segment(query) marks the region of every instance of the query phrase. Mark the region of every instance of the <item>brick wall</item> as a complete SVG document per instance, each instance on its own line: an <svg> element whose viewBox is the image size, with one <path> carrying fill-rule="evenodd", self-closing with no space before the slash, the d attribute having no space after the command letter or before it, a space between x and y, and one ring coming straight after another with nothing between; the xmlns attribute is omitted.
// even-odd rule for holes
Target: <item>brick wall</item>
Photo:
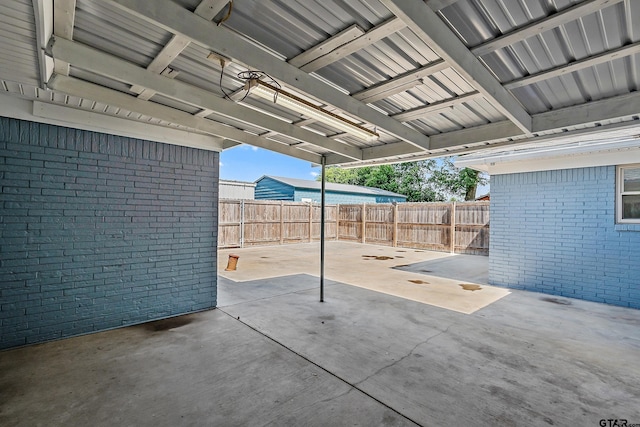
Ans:
<svg viewBox="0 0 640 427"><path fill-rule="evenodd" d="M0 117L0 175L2 179L0 262L0 348L15 346L107 329L214 307L216 303L216 270L218 153L177 146Z"/></svg>
<svg viewBox="0 0 640 427"><path fill-rule="evenodd" d="M631 307L640 308L640 227L615 225L615 166L563 170L500 175L491 176L491 217L489 279L491 284Z"/></svg>

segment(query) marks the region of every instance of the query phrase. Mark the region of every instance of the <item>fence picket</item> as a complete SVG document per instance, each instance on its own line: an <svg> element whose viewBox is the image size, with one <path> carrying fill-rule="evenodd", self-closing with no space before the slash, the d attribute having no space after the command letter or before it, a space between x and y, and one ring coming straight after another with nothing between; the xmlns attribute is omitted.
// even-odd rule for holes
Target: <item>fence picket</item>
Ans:
<svg viewBox="0 0 640 427"><path fill-rule="evenodd" d="M426 203L328 205L325 212L325 238L330 239L361 242L368 242L374 244L461 253L488 255L489 248L489 202L458 202L454 203ZM224 248L317 241L320 237L320 206L297 202L247 200L243 202L236 200L220 200L219 205L219 247Z"/></svg>

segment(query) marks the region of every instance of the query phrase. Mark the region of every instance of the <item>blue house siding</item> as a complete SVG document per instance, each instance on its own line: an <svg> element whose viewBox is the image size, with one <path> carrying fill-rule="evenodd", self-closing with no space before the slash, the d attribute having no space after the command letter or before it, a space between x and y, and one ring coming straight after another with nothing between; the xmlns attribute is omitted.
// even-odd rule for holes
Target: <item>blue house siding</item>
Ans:
<svg viewBox="0 0 640 427"><path fill-rule="evenodd" d="M275 200L294 201L294 189L293 187L268 177L266 177L257 182L255 190L255 200Z"/></svg>
<svg viewBox="0 0 640 427"><path fill-rule="evenodd" d="M304 199L310 199L319 204L321 196L321 190L312 187L320 184L313 182L311 188L307 188L308 182L303 180L290 180L301 184L295 185L265 176L256 182L255 195L255 200L268 200L301 201ZM368 194L374 191L381 192L381 190L352 186L342 186L365 190L361 193L354 191L337 191L334 189L326 189L326 203L331 204L345 204L378 203L405 202L407 197L402 196L394 197L394 193L384 192L385 194Z"/></svg>
<svg viewBox="0 0 640 427"><path fill-rule="evenodd" d="M350 204L373 203L390 203L394 201L399 202L404 202L406 199L383 196L369 195L328 191L327 191L325 195L327 204ZM321 192L316 190L306 189L295 189L294 201L300 201L303 199L311 199L315 202L320 202Z"/></svg>
<svg viewBox="0 0 640 427"><path fill-rule="evenodd" d="M628 307L640 308L640 230L636 227L615 225L615 166L572 169L499 175L491 176L491 216L489 278L491 284L601 302Z"/></svg>
<svg viewBox="0 0 640 427"><path fill-rule="evenodd" d="M0 159L2 184L0 222L0 349L87 333L210 308L216 306L217 187L219 155L213 152L0 117Z"/></svg>

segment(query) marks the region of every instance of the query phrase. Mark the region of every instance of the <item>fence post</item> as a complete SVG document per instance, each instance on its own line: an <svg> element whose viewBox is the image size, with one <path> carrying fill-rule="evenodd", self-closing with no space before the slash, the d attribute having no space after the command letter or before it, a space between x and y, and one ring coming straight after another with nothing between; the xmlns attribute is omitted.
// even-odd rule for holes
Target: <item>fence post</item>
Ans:
<svg viewBox="0 0 640 427"><path fill-rule="evenodd" d="M393 203L393 220L392 241L392 247L397 247L398 221L398 207L397 203Z"/></svg>
<svg viewBox="0 0 640 427"><path fill-rule="evenodd" d="M338 241L339 239L339 223L340 205L338 204L336 205L335 205L336 231L336 236L335 240Z"/></svg>
<svg viewBox="0 0 640 427"><path fill-rule="evenodd" d="M456 209L456 203L452 201L451 208L451 212L450 216L451 228L450 236L451 240L451 246L450 251L452 254L455 253L455 237L456 223L455 219Z"/></svg>
<svg viewBox="0 0 640 427"><path fill-rule="evenodd" d="M280 202L280 244L281 246L284 242L284 202L282 199Z"/></svg>
<svg viewBox="0 0 640 427"><path fill-rule="evenodd" d="M362 223L362 227L361 234L362 234L361 239L361 243L365 243L366 241L366 204L364 203L363 202L361 216Z"/></svg>
<svg viewBox="0 0 640 427"><path fill-rule="evenodd" d="M309 242L312 242L313 219L313 201L309 202Z"/></svg>
<svg viewBox="0 0 640 427"><path fill-rule="evenodd" d="M245 229L244 231L245 223L245 203L244 198L241 202L240 211L241 209L240 228L240 247L243 248L244 246L244 241Z"/></svg>

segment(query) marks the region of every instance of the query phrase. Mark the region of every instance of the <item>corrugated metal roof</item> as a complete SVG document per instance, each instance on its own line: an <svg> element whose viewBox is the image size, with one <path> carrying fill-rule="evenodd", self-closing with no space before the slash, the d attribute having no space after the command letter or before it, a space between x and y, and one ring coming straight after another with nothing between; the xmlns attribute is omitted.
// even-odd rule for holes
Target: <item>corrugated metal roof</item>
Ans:
<svg viewBox="0 0 640 427"><path fill-rule="evenodd" d="M640 40L640 2L634 1L619 2L575 20L527 38L482 56L483 60L502 82L507 82L601 53ZM514 94L531 114L610 97L640 88L640 53L632 56L596 66L514 90ZM579 3L581 1L561 1L525 0L507 2L496 0L460 0L442 13L452 27L456 28L467 45L471 48L524 25L533 20L540 19Z"/></svg>
<svg viewBox="0 0 640 427"><path fill-rule="evenodd" d="M16 0L0 2L0 46L0 79L35 85L40 83L37 53L35 20L33 6L31 0Z"/></svg>
<svg viewBox="0 0 640 427"><path fill-rule="evenodd" d="M383 196L389 196L407 198L404 195L376 188L346 184L330 183L328 181L325 185L326 190L329 191L360 194ZM321 189L321 183L317 181L306 180L268 175L265 175L256 180L256 184L265 178L269 178L291 186L297 188L319 190Z"/></svg>
<svg viewBox="0 0 640 427"><path fill-rule="evenodd" d="M212 51L227 57L233 46L213 46L203 30L189 38L190 27L172 31L180 22L154 22L164 9L176 7L195 12L201 0L181 0L164 4L149 17L144 17L144 2L127 2L121 6L117 0L77 0L73 28L73 41L145 68L154 62L175 37L182 38L186 47L164 65L177 72L170 77L196 87L213 96L231 98L254 110L331 138L338 143L326 145L278 133L250 121L253 116L231 117L223 111L204 110L195 99L180 99L180 92L172 88L152 95L150 102L246 131L246 135L262 135L261 143L266 147L274 140L284 153L292 146L310 154L327 155L330 163L363 163L407 160L485 148L490 145L526 141L541 135L557 135L622 123L640 122L640 101L597 107L595 102L636 93L640 87L640 1L630 0L516 0L485 0L431 1L417 6L427 8L435 3L447 6L435 14L480 62L465 70L463 64L441 58L461 53L445 51L423 37L410 16L403 22L390 11L411 3L403 0L248 0L236 1L229 19L210 30L232 35L232 40L251 43L246 51L266 52L277 61L285 62L357 25L363 33L343 55L336 54L349 45L338 44L324 52L333 59L311 73L315 83L296 83L296 78L283 86L313 103L378 131L380 139L369 142L344 133L330 125L307 120L305 115L253 96L243 98L244 81L238 74L249 69L273 68L239 52L222 70L218 61L207 58ZM83 99L86 95L79 90L68 96L34 90L40 83L36 18L31 0L0 3L0 40L5 48L0 53L0 79L4 92L23 97L116 114L126 110L128 116L185 129L186 124L149 117L150 108L133 113L123 105L111 106L99 99ZM513 131L506 128L511 113L476 76L475 69L485 66L531 116L533 125L528 133L523 131L526 121ZM134 96L129 84L71 63L71 77ZM367 106L349 100L332 105L336 91L360 99L358 93L381 85L387 89ZM411 111L411 116L397 116L416 134L405 134L382 118ZM566 107L587 106L591 109L576 109L577 120ZM378 35L382 28L393 23L394 31ZM565 121L558 121L547 113L559 111ZM220 21L227 13L226 7L213 20ZM128 8L141 6L141 13L131 13ZM434 64L439 67L432 74L425 68ZM353 157L353 148L359 150L362 160ZM430 136L431 140L419 139L418 134ZM513 37L495 47L505 37Z"/></svg>

